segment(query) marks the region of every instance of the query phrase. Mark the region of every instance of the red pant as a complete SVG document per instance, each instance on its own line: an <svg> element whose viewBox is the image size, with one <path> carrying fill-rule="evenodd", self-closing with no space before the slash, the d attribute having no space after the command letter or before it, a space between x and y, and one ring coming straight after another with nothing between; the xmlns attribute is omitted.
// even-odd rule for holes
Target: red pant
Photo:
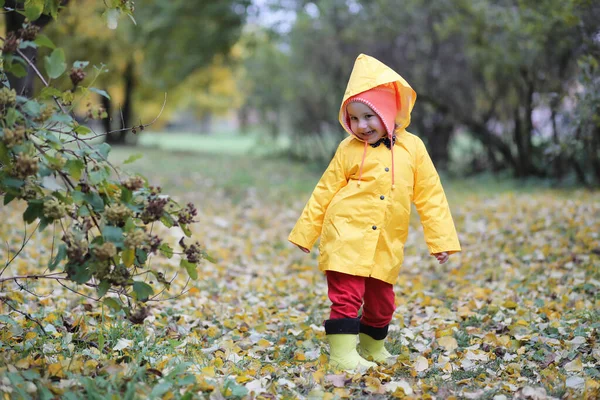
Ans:
<svg viewBox="0 0 600 400"><path fill-rule="evenodd" d="M361 323L376 328L382 328L390 324L395 308L395 298L393 289L393 285L380 280L368 277L355 276L334 271L326 271L329 298L332 303L330 315L330 319L349 318L357 318L360 307L363 306Z"/></svg>

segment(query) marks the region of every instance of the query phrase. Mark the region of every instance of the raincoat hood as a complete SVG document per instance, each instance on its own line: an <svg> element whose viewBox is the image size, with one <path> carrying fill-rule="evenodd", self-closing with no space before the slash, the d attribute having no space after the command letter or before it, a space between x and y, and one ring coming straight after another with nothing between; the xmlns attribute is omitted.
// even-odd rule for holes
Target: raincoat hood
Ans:
<svg viewBox="0 0 600 400"><path fill-rule="evenodd" d="M410 114L413 108L416 98L416 93L406 81L400 75L378 60L370 56L361 53L356 60L347 85L339 112L339 121L342 126L350 135L355 136L346 122L346 103L348 99L358 94L381 85L390 84L394 87L396 94L396 106L397 112L395 118L395 123L398 127L397 130L405 129L410 123Z"/></svg>

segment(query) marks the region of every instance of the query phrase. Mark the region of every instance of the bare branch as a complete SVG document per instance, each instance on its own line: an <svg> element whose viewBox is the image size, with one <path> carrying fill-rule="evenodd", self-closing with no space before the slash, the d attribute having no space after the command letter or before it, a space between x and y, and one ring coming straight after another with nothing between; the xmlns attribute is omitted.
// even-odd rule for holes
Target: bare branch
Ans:
<svg viewBox="0 0 600 400"><path fill-rule="evenodd" d="M57 280L58 283L65 288L70 291L76 294L97 302L98 302L100 301L101 300L87 295L83 293L77 291L69 287L63 283L59 280Z"/></svg>
<svg viewBox="0 0 600 400"><path fill-rule="evenodd" d="M0 283L13 280L16 282L17 280L36 279L53 279L58 281L67 279L66 277L56 276L64 274L63 272L58 272L56 273L47 274L43 274L37 275L38 274L30 275L14 276L12 277L0 278Z"/></svg>
<svg viewBox="0 0 600 400"><path fill-rule="evenodd" d="M4 298L0 297L0 300L5 304L12 310L22 315L28 320L29 320L37 324L45 335L49 334L45 331L45 330L41 323L36 319L32 317L28 314L19 310L14 307Z"/></svg>
<svg viewBox="0 0 600 400"><path fill-rule="evenodd" d="M27 235L26 230L27 226L25 222L25 229L24 233L23 242L21 246L13 256L10 260L7 261L4 267L0 272L0 276L3 276L2 275L8 267L14 260L22 251L25 247L33 235L37 230L40 224L40 220L28 238L27 239ZM0 282L2 282L1 278Z"/></svg>

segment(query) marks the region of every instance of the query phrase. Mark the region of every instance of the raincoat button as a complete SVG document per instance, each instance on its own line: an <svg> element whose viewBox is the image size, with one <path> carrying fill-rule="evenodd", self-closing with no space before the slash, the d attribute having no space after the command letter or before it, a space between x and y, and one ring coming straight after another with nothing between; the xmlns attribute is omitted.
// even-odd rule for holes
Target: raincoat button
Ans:
<svg viewBox="0 0 600 400"><path fill-rule="evenodd" d="M389 168L387 166L385 169L386 172L389 172Z"/></svg>
<svg viewBox="0 0 600 400"><path fill-rule="evenodd" d="M373 227L372 225L372 229L375 230L378 228L374 225Z"/></svg>
<svg viewBox="0 0 600 400"><path fill-rule="evenodd" d="M385 198L384 194L383 196L382 194L380 197L381 200L384 200Z"/></svg>

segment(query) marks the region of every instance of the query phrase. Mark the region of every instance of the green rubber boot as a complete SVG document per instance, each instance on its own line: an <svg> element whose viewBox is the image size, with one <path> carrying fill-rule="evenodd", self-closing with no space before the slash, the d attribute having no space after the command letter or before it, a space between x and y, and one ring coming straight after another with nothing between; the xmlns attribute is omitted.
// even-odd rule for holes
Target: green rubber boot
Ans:
<svg viewBox="0 0 600 400"><path fill-rule="evenodd" d="M333 368L343 370L350 373L359 372L363 372L373 367L377 367L377 364L366 360L358 354L356 349L357 339L355 334L329 334L326 336L330 346L330 352L329 365Z"/></svg>
<svg viewBox="0 0 600 400"><path fill-rule="evenodd" d="M367 334L363 333L359 333L359 349L364 356L368 359L372 359L374 361L378 363L385 363L388 358L392 356L387 350L384 346L384 339L378 340L373 338Z"/></svg>

